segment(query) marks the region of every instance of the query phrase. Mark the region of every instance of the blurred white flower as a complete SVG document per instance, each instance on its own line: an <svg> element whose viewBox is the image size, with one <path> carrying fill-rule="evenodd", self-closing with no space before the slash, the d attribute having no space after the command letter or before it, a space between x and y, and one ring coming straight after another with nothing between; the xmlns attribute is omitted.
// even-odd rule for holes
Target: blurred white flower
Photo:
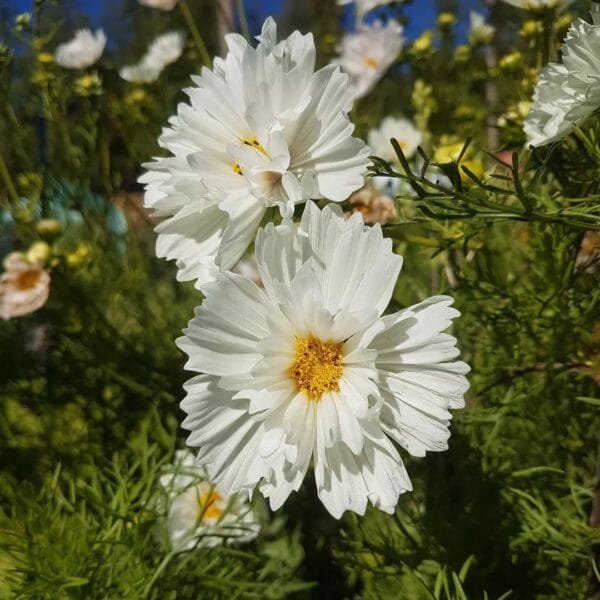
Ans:
<svg viewBox="0 0 600 600"><path fill-rule="evenodd" d="M470 28L468 36L470 43L474 45L481 44L490 44L495 32L495 27L487 23L483 15L474 11L470 11Z"/></svg>
<svg viewBox="0 0 600 600"><path fill-rule="evenodd" d="M50 276L48 272L44 270L40 262L30 262L20 253L15 252L8 255L4 262L5 271L0 278L0 318L5 320L30 314L43 306L49 297Z"/></svg>
<svg viewBox="0 0 600 600"><path fill-rule="evenodd" d="M181 32L173 31L158 36L150 45L144 58L151 64L160 64L164 66L170 65L179 59L185 46L186 35Z"/></svg>
<svg viewBox="0 0 600 600"><path fill-rule="evenodd" d="M527 138L527 144L535 147L542 146L561 139L600 108L600 5L592 3L592 25L580 18L573 22L568 32L562 48L562 63L550 63L544 68L534 91L531 109L525 120L524 128Z"/></svg>
<svg viewBox="0 0 600 600"><path fill-rule="evenodd" d="M54 57L57 64L65 68L72 69L81 69L92 65L99 60L104 50L106 43L106 38L104 32L99 29L94 33L89 29L78 30L72 40L60 45L56 48Z"/></svg>
<svg viewBox="0 0 600 600"><path fill-rule="evenodd" d="M177 4L178 0L138 0L139 4L144 6L161 10L166 11L170 11L174 9Z"/></svg>
<svg viewBox="0 0 600 600"><path fill-rule="evenodd" d="M147 64L142 61L137 64L124 66L119 69L119 74L122 79L131 83L152 83L158 79L162 71L162 66Z"/></svg>
<svg viewBox="0 0 600 600"><path fill-rule="evenodd" d="M563 11L567 6L573 2L573 0L502 0L506 3L514 6L518 8L527 9L556 8Z"/></svg>
<svg viewBox="0 0 600 600"><path fill-rule="evenodd" d="M357 14L360 17L366 13L380 6L387 5L392 3L396 0L337 0L338 5L355 4Z"/></svg>
<svg viewBox="0 0 600 600"><path fill-rule="evenodd" d="M421 132L417 129L411 121L405 118L401 118L387 116L381 122L378 128L369 130L367 141L371 149L371 153L393 163L398 161L396 154L390 141L393 138L397 141L406 158L411 158L423 140Z"/></svg>
<svg viewBox="0 0 600 600"><path fill-rule="evenodd" d="M238 34L226 36L229 52L224 59L215 58L213 71L204 68L200 77L193 77L195 86L186 90L191 103L181 104L159 141L172 155L147 165L149 171L139 180L146 185L145 204L163 221L158 225L157 256L177 260L179 281L196 280L197 285L213 279L218 269L230 270L248 248L268 207L278 207L284 214L311 197L342 201L364 184L369 151L363 142L352 137L353 127L348 117L353 98L346 75L332 64L315 72L315 47L312 35L295 32L282 42L277 43L275 22L269 18L264 24L257 48L253 48Z"/></svg>
<svg viewBox="0 0 600 600"><path fill-rule="evenodd" d="M178 60L182 53L185 45L185 34L178 32L170 32L159 36L152 42L144 55L137 64L122 67L119 71L121 78L129 82L136 83L150 83L156 81L160 75L164 67Z"/></svg>
<svg viewBox="0 0 600 600"><path fill-rule="evenodd" d="M205 469L197 464L193 453L188 450L176 451L174 461L168 473L160 477L159 481L167 496L166 510L169 541L174 551L179 552L190 550L196 547L213 547L227 542L246 543L256 538L260 528L249 502L240 496L226 496L208 481Z"/></svg>
<svg viewBox="0 0 600 600"><path fill-rule="evenodd" d="M345 34L338 49L340 55L337 61L345 72L349 74L355 97L359 98L367 94L376 84L394 62L404 43L403 27L396 22L391 20L385 25L380 22L370 25L362 24L356 32Z"/></svg>
<svg viewBox="0 0 600 600"><path fill-rule="evenodd" d="M359 212L345 220L340 207L332 203L321 211L311 202L307 203L299 229L289 218L277 227L270 223L256 235L256 257L264 289L233 273L221 273L217 281L201 286L205 299L177 344L189 357L186 368L200 373L185 384L187 394L180 407L188 414L182 426L191 431L186 444L199 448L197 459L224 493L259 489L276 511L302 483L312 460L318 496L328 511L337 519L348 509L363 515L369 502L385 512L394 513L399 495L412 487L395 443L417 457L429 451L446 451L452 409L463 407L469 367L457 359L456 339L443 332L459 314L448 296L434 296L403 310L383 317L402 265L402 257L393 252L391 239L384 239L380 225L366 226Z"/></svg>

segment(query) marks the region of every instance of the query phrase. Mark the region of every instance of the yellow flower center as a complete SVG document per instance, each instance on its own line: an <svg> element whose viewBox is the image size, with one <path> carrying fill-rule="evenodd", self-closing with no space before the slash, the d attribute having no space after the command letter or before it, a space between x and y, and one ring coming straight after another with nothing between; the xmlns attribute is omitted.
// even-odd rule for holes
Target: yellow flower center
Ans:
<svg viewBox="0 0 600 600"><path fill-rule="evenodd" d="M267 157L270 158L270 156L263 146L260 143L254 135L248 138L244 138L240 140L241 145L247 145L253 148ZM242 171L241 166L237 163L232 163L231 167L234 172L239 175L242 175Z"/></svg>
<svg viewBox="0 0 600 600"><path fill-rule="evenodd" d="M34 288L37 284L39 280L39 271L34 269L30 269L22 272L18 277L15 282L15 286L18 290L22 291Z"/></svg>
<svg viewBox="0 0 600 600"><path fill-rule="evenodd" d="M342 358L342 349L343 343L324 342L311 335L306 337L296 339L295 348L295 358L293 364L289 367L288 374L294 380L299 391L303 392L312 400L319 401L324 393L334 391L339 391L339 382L343 371Z"/></svg>
<svg viewBox="0 0 600 600"><path fill-rule="evenodd" d="M363 61L368 67L375 68L378 66L378 61L373 57L369 56L363 59L365 60Z"/></svg>
<svg viewBox="0 0 600 600"><path fill-rule="evenodd" d="M395 138L398 144L403 151L407 149L408 147L408 143L405 141L398 138Z"/></svg>
<svg viewBox="0 0 600 600"><path fill-rule="evenodd" d="M213 490L212 492L200 494L198 501L201 513L201 519L219 519L224 512L216 505L222 498L219 493Z"/></svg>

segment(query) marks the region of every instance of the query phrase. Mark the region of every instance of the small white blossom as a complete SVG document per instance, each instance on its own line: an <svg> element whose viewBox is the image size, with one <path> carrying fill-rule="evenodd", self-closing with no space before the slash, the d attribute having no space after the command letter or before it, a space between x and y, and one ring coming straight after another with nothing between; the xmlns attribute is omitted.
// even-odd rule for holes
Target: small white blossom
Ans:
<svg viewBox="0 0 600 600"><path fill-rule="evenodd" d="M80 69L88 67L96 63L100 58L104 50L106 43L106 38L103 30L98 30L94 33L88 29L80 29L75 35L72 40L58 46L55 51L55 60L58 65L68 69Z"/></svg>
<svg viewBox="0 0 600 600"><path fill-rule="evenodd" d="M394 62L404 43L403 28L399 23L390 20L384 26L380 21L370 25L362 24L355 33L348 33L343 36L339 49L340 55L337 61L345 72L349 74L356 98L360 98L370 92L376 84Z"/></svg>
<svg viewBox="0 0 600 600"><path fill-rule="evenodd" d="M185 45L185 35L180 32L171 32L158 36L150 45L146 53L137 64L125 66L119 70L119 74L124 80L135 83L150 83L156 81L160 75L164 67L178 60L182 53Z"/></svg>
<svg viewBox="0 0 600 600"><path fill-rule="evenodd" d="M479 44L490 44L495 32L495 27L487 23L484 16L474 11L470 11L470 19L469 42L474 45Z"/></svg>
<svg viewBox="0 0 600 600"><path fill-rule="evenodd" d="M338 5L355 4L357 14L360 18L366 13L378 7L379 6L388 5L394 2L396 0L337 0Z"/></svg>

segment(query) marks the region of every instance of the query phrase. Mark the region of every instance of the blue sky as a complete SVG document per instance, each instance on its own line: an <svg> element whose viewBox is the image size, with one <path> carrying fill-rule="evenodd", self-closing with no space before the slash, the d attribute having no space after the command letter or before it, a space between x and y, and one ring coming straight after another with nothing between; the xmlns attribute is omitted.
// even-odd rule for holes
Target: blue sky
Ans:
<svg viewBox="0 0 600 600"><path fill-rule="evenodd" d="M426 28L431 26L436 13L435 6L435 0L417 0L403 9L410 20L406 33L409 39L415 37ZM284 9L286 1L295 1L293 0L245 0L246 9L253 23L260 23L269 15L276 17ZM80 6L84 7L89 16L91 26L101 26L100 15L107 12L107 5L118 5L125 1L134 2L134 0L79 0ZM458 27L459 38L464 36L467 26L469 9L481 9L482 2L478 0L460 0L461 22ZM3 5L17 12L25 12L31 9L34 0L3 0ZM351 12L351 7L347 7L347 11Z"/></svg>

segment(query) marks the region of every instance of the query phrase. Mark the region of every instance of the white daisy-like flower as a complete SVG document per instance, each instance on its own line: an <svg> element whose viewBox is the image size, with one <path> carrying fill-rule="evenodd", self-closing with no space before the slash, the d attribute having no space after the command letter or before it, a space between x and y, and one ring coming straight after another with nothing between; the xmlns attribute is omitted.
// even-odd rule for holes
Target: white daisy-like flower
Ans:
<svg viewBox="0 0 600 600"><path fill-rule="evenodd" d="M337 4L340 5L355 4L357 14L360 18L366 13L380 6L389 5L397 0L337 0Z"/></svg>
<svg viewBox="0 0 600 600"><path fill-rule="evenodd" d="M240 496L227 496L209 482L204 468L196 464L194 454L188 450L176 451L173 464L169 471L160 477L159 482L167 497L166 507L167 527L170 544L174 551L180 552L199 547L212 547L225 543L248 543L257 537L260 528L258 522L248 501ZM166 504L159 501L159 506Z"/></svg>
<svg viewBox="0 0 600 600"><path fill-rule="evenodd" d="M506 3L521 9L534 10L546 8L552 8L560 10L564 10L567 6L573 2L573 0L502 0Z"/></svg>
<svg viewBox="0 0 600 600"><path fill-rule="evenodd" d="M351 82L356 98L362 97L368 94L394 62L404 43L403 27L392 19L385 25L379 22L370 25L362 24L355 33L348 33L344 35L338 50L340 55L337 61L345 72L351 76Z"/></svg>
<svg viewBox="0 0 600 600"><path fill-rule="evenodd" d="M328 511L338 519L347 509L363 515L368 501L385 512L394 512L400 494L412 487L394 442L416 456L446 449L452 409L463 407L469 366L453 359L459 354L454 337L443 333L458 314L448 296L435 296L384 318L383 313L390 301L403 258L393 253L391 240L383 238L381 226L367 227L359 212L345 220L340 207L330 204L321 212L311 201L305 208L299 231L289 219L279 226L268 225L257 234L256 257L264 289L233 273L222 273L217 281L201 286L205 299L177 345L190 356L185 368L202 373L185 384L187 395L180 406L188 414L182 426L191 431L187 445L199 448L197 462L205 464L212 481L226 493L258 488L277 510L294 490L300 488L312 457L318 494Z"/></svg>
<svg viewBox="0 0 600 600"><path fill-rule="evenodd" d="M159 143L172 154L147 166L149 170L140 180L146 185L145 204L163 221L158 225L157 256L177 260L178 279L202 282L212 279L216 269L230 269L241 257L251 242L268 207L278 206L284 213L310 198L324 198L341 202L364 183L369 151L362 141L352 137L353 127L347 116L353 100L347 76L332 64L315 72L315 48L312 36L295 32L284 41L277 43L275 22L269 18L264 24L257 48L251 48L241 36L234 34L225 37L230 51L224 59L215 59L214 71L204 68L200 77L193 78L196 86L186 90L191 103L180 105Z"/></svg>
<svg viewBox="0 0 600 600"><path fill-rule="evenodd" d="M61 66L68 69L82 69L90 66L96 63L100 58L104 50L106 43L106 37L103 31L99 29L93 32L89 29L82 29L77 31L72 40L58 46L55 51L55 62Z"/></svg>
<svg viewBox="0 0 600 600"><path fill-rule="evenodd" d="M120 78L133 83L151 83L157 80L164 68L168 65L178 60L182 53L185 46L185 35L180 32L170 32L159 36L150 44L147 51L137 64L122 67L119 71Z"/></svg>
<svg viewBox="0 0 600 600"><path fill-rule="evenodd" d="M393 147L390 142L392 138L396 139L406 158L411 158L415 153L419 145L422 144L423 138L421 133L409 119L387 116L381 122L378 128L371 129L368 134L367 140L373 154L393 163L399 161Z"/></svg>
<svg viewBox="0 0 600 600"><path fill-rule="evenodd" d="M138 0L139 4L151 8L153 8L165 11L170 11L174 9L177 4L178 0Z"/></svg>
<svg viewBox="0 0 600 600"><path fill-rule="evenodd" d="M561 139L600 108L600 5L593 3L591 12L593 25L579 18L570 27L562 48L562 63L550 63L543 69L535 89L530 111L525 119L524 128L528 144L535 147L542 146Z"/></svg>
<svg viewBox="0 0 600 600"><path fill-rule="evenodd" d="M469 42L474 45L479 44L489 44L491 41L495 33L495 27L486 22L485 16L475 11L470 11L470 28L468 36Z"/></svg>

